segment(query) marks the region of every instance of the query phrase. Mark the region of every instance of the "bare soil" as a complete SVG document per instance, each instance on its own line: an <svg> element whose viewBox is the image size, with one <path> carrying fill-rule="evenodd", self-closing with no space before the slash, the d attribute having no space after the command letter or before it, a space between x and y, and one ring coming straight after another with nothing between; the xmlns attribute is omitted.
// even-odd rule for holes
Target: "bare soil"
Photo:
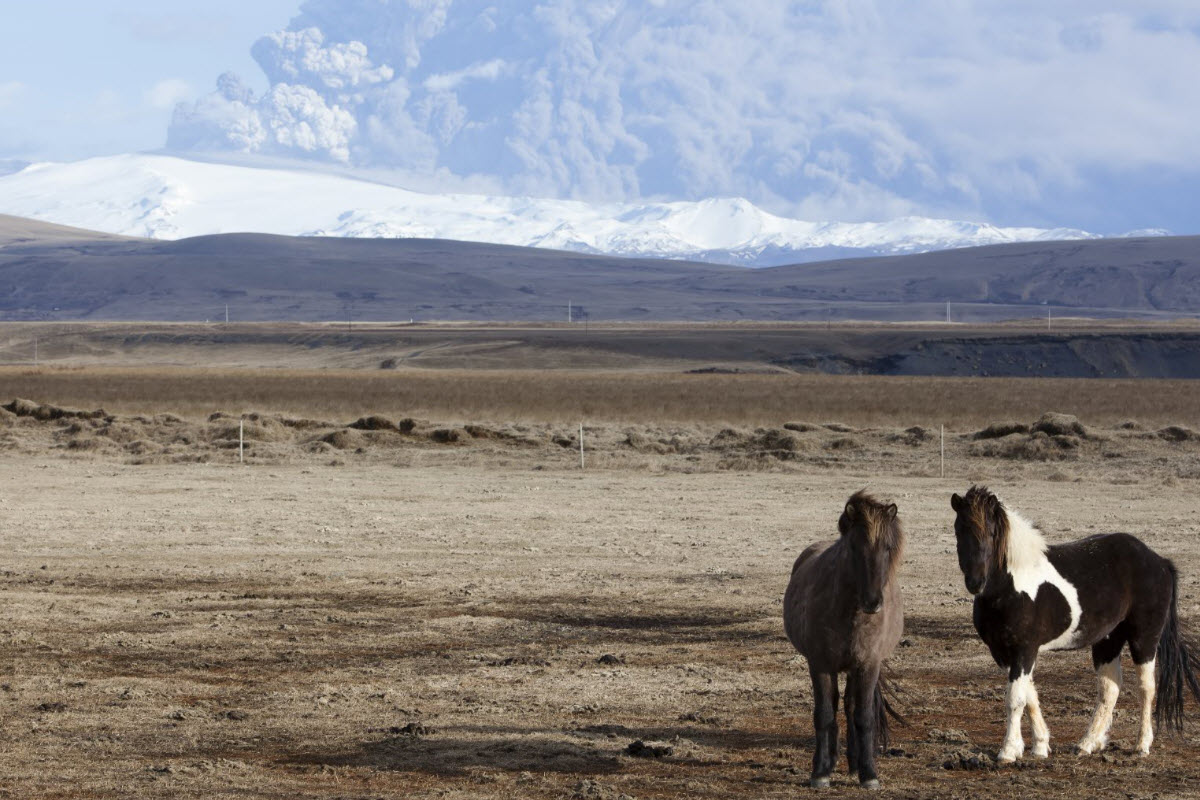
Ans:
<svg viewBox="0 0 1200 800"><path fill-rule="evenodd" d="M807 671L782 634L781 599L792 562L803 546L831 535L847 495L864 486L897 502L908 533L905 640L890 662L908 720L880 762L884 798L1200 797L1197 726L1179 737L1160 736L1149 759L1135 757L1136 686L1125 686L1107 754L1080 758L1071 750L1090 718L1095 684L1087 651L1047 655L1036 675L1055 750L1050 760L995 769L991 760L1004 732L1003 677L975 635L955 559L948 496L975 481L988 482L1057 541L1113 529L1135 532L1181 567L1181 617L1200 621L1200 524L1194 515L1200 445L1189 430L1027 419L986 432L955 430L947 438L947 478L940 477L938 436L903 419L877 429L803 422L763 429L692 425L602 426L587 432L588 468L581 471L570 427L486 422L423 419L407 433L344 420L304 428L265 414L246 423L258 434L242 464L230 442L240 417L73 416L21 407L0 413L0 511L6 553L0 563L0 797L277 798L670 798L791 797L806 791L812 744ZM860 796L857 786L840 775L828 797Z"/></svg>

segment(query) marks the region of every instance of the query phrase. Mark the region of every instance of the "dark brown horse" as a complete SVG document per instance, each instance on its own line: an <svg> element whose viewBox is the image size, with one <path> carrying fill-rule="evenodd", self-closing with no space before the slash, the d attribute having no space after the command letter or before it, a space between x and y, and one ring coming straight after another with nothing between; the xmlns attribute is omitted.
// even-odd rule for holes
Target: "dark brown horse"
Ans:
<svg viewBox="0 0 1200 800"><path fill-rule="evenodd" d="M881 691L880 672L883 662L899 641L903 626L903 607L895 574L902 557L904 537L895 505L882 503L861 491L850 497L838 522L839 540L816 543L804 550L795 563L784 600L784 624L789 640L807 661L813 686L815 747L810 785L816 788L828 787L837 758L838 673L846 672L845 707L847 730L847 758L850 775L856 775L864 788L879 788L874 752L887 736L887 714L892 713Z"/></svg>
<svg viewBox="0 0 1200 800"><path fill-rule="evenodd" d="M1152 719L1181 727L1185 686L1200 701L1200 685L1193 671L1191 654L1180 632L1177 615L1177 575L1174 565L1132 535L1121 533L1103 534L1049 547L1040 531L983 487L973 486L964 496L952 495L959 562L967 588L974 596L974 625L998 664L1008 671L1008 730L998 758L1002 762L1012 762L1023 755L1022 717L1028 709L1033 736L1033 754L1042 759L1049 755L1049 734L1031 676L1040 651L1091 647L1099 694L1092 722L1078 747L1084 754L1104 749L1121 683L1121 652L1127 643L1138 675L1142 696L1142 712L1138 751L1147 755L1153 739Z"/></svg>

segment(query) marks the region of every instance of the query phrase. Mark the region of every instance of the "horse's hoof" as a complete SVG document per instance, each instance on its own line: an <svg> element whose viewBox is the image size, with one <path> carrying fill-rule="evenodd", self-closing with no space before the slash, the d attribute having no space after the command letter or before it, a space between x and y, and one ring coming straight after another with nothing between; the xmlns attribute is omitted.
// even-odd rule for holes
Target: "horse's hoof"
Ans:
<svg viewBox="0 0 1200 800"><path fill-rule="evenodd" d="M861 788L872 791L880 789L881 785L879 779L869 779L860 783Z"/></svg>
<svg viewBox="0 0 1200 800"><path fill-rule="evenodd" d="M830 787L830 777L812 777L810 780L810 788L819 789L826 789Z"/></svg>
<svg viewBox="0 0 1200 800"><path fill-rule="evenodd" d="M1035 746L1032 752L1033 756L1039 759L1045 759L1049 757L1051 751L1048 745L1043 745Z"/></svg>

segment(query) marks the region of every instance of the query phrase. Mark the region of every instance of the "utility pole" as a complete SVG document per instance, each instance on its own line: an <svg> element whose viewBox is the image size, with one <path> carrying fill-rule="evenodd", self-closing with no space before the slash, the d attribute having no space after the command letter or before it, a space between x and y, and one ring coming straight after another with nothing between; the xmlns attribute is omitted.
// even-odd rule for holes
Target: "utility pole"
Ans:
<svg viewBox="0 0 1200 800"><path fill-rule="evenodd" d="M946 322L950 324L951 320L950 303L951 302L947 301L946 306Z"/></svg>
<svg viewBox="0 0 1200 800"><path fill-rule="evenodd" d="M572 323L572 307L570 299L568 302L568 324Z"/></svg>
<svg viewBox="0 0 1200 800"><path fill-rule="evenodd" d="M1052 310L1048 305L1047 310L1047 330L1049 331L1051 328L1051 316Z"/></svg>
<svg viewBox="0 0 1200 800"><path fill-rule="evenodd" d="M228 325L229 323L229 307L227 303L225 306L225 324Z"/></svg>

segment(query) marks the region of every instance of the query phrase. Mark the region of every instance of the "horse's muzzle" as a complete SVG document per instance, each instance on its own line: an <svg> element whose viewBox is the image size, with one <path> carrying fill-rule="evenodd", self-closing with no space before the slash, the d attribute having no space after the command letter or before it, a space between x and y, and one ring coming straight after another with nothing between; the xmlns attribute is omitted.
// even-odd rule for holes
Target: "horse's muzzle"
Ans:
<svg viewBox="0 0 1200 800"><path fill-rule="evenodd" d="M978 595L982 589L984 584L984 581L968 577L964 579L966 587L970 594L974 595Z"/></svg>

